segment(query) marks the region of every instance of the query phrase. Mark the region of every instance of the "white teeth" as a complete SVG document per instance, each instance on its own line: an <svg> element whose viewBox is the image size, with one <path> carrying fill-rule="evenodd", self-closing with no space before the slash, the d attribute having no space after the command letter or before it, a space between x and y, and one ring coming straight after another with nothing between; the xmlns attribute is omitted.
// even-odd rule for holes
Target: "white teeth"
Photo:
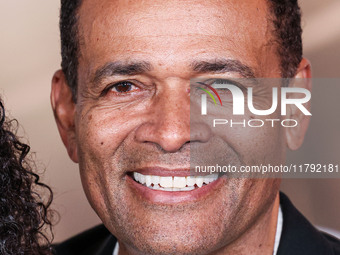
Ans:
<svg viewBox="0 0 340 255"><path fill-rule="evenodd" d="M189 191L195 189L195 187L193 186L189 186L191 187L186 187L179 189L182 191ZM174 187L173 189L175 189Z"/></svg>
<svg viewBox="0 0 340 255"><path fill-rule="evenodd" d="M173 186L173 177L170 176L168 177L161 176L160 179L160 183L159 181L160 186L164 187L165 188L169 188L167 187L172 188Z"/></svg>
<svg viewBox="0 0 340 255"><path fill-rule="evenodd" d="M198 187L202 187L203 186L204 178L205 177L197 176L196 177L196 184Z"/></svg>
<svg viewBox="0 0 340 255"><path fill-rule="evenodd" d="M187 183L186 185L186 177L182 177L174 176L173 181L173 187L179 188L183 188L186 187Z"/></svg>
<svg viewBox="0 0 340 255"><path fill-rule="evenodd" d="M152 182L151 181L151 176L150 175L146 175L145 178L145 183L148 188L150 186Z"/></svg>
<svg viewBox="0 0 340 255"><path fill-rule="evenodd" d="M139 182L142 183L141 180L140 176L141 178L141 174L137 172L134 172L133 175L134 179Z"/></svg>
<svg viewBox="0 0 340 255"><path fill-rule="evenodd" d="M160 183L160 176L157 176L151 175L151 183L155 184L154 185L154 186L158 186L158 183Z"/></svg>
<svg viewBox="0 0 340 255"><path fill-rule="evenodd" d="M186 178L187 182L187 186L194 186L196 182L196 180L195 176L187 176Z"/></svg>
<svg viewBox="0 0 340 255"><path fill-rule="evenodd" d="M143 184L146 182L146 176L141 174L140 173L140 178L139 182Z"/></svg>
<svg viewBox="0 0 340 255"><path fill-rule="evenodd" d="M203 182L206 184L208 184L212 182L218 178L218 174L213 174L205 176L204 177Z"/></svg>
<svg viewBox="0 0 340 255"><path fill-rule="evenodd" d="M195 189L195 186L199 188L206 184L208 184L218 179L218 174L213 174L205 176L189 176L185 177L173 176L168 176L144 175L134 171L133 176L134 180L148 187L156 190L171 191L189 191Z"/></svg>

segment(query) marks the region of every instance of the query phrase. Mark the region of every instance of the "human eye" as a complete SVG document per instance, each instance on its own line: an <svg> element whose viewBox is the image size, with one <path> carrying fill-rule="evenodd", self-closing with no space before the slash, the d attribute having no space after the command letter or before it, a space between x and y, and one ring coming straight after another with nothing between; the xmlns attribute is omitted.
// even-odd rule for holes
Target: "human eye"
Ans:
<svg viewBox="0 0 340 255"><path fill-rule="evenodd" d="M107 94L109 93L113 93L119 96L121 96L138 91L139 89L140 88L133 83L129 81L121 81L112 84L106 87L104 91L102 92L102 96Z"/></svg>

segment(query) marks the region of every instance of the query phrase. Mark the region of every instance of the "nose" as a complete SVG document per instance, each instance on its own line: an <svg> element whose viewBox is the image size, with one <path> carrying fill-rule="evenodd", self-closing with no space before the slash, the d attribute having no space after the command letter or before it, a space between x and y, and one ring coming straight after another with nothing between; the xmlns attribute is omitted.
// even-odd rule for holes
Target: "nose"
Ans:
<svg viewBox="0 0 340 255"><path fill-rule="evenodd" d="M203 142L208 139L208 135L195 125L195 129L190 129L190 96L186 84L178 84L179 86L167 86L156 95L151 107L148 117L138 128L135 133L137 141L143 143L150 143L158 145L166 152L174 152L178 151L187 144L193 141L199 141Z"/></svg>

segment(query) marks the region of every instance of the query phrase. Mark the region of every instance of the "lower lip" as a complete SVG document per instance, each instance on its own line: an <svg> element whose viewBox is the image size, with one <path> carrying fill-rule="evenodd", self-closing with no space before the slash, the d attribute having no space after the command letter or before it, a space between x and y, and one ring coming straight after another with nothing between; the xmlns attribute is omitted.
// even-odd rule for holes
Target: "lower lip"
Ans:
<svg viewBox="0 0 340 255"><path fill-rule="evenodd" d="M153 203L168 204L175 204L189 202L194 202L198 200L203 199L207 197L212 194L219 189L222 184L226 179L222 177L208 184L190 191L168 191L154 190L147 187L137 182L130 176L126 174L126 180L128 185L143 199Z"/></svg>

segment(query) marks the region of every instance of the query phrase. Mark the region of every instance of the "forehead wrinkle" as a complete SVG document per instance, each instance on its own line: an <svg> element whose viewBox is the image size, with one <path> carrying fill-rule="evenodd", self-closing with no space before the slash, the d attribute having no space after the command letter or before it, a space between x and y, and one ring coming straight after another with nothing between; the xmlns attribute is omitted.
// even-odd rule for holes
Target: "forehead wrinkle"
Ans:
<svg viewBox="0 0 340 255"><path fill-rule="evenodd" d="M85 53L82 59L90 66L93 62L94 53L85 54L90 48L88 44L92 44L97 45L98 37L100 41L104 41L108 44L120 44L123 42L125 46L124 53L130 55L137 50L147 52L148 47L144 47L143 43L148 46L155 42L149 39L164 38L165 43L162 45L169 45L169 56L173 55L170 50L178 50L171 44L182 46L182 40L185 47L184 43L188 42L187 38L192 38L191 42L200 41L201 37L209 39L213 43L220 40L225 40L229 45L225 50L235 56L241 58L245 55L252 57L254 64L263 61L261 58L262 54L256 55L252 54L255 50L245 52L236 46L240 43L245 46L250 44L245 38L249 36L241 32L250 24L241 20L242 25L240 31L234 33L235 27L228 27L228 21L233 20L237 17L232 15L233 7L225 8L230 11L229 15L220 15L223 13L221 8L212 12L207 10L214 9L211 5L203 11L202 15L198 16L194 6L192 11L186 14L187 19L193 21L191 24L195 23L194 30L180 29L171 26L171 29L175 29L174 32L167 30L161 31L162 24L160 22L156 27L154 23L148 30L143 22L141 14L148 13L147 21L150 18L146 25L150 24L152 20L150 9L154 10L152 7L152 2L146 2L146 5L135 13L129 12L122 13L122 10L127 10L126 7L112 8L106 8L105 1L102 1L102 8L95 13L90 13L91 18L87 15L80 15L81 21L90 21L92 16L92 22L86 22L89 30L85 31L82 25L82 33L81 40L84 40L80 47L81 53ZM218 18L218 29L202 29L203 27L207 28L203 21L207 21L211 18ZM95 46L96 57L108 56L110 52L110 47L99 48ZM265 34L267 37L268 25L266 21L265 26L261 26L251 32L251 34L263 34L263 28L265 27ZM259 40L252 40L249 48L256 49L263 47L263 42ZM138 24L144 24L139 31L134 29L137 20L142 21ZM167 21L176 21L176 17L172 17L170 13L166 13ZM135 40L141 40L145 38L144 42L138 42L143 45L138 47L133 44ZM215 7L222 7L221 1L213 1ZM114 32L103 28L110 25L114 25ZM251 72L243 70L242 76L251 76ZM118 14L124 17L129 16L127 20L122 19L116 20ZM162 48L158 48L160 54L168 52ZM91 77L90 68L87 68L87 77ZM267 16L256 15L267 21ZM260 8L260 12L266 11L266 6ZM110 14L113 19L104 19ZM216 34L206 33L215 31L220 31ZM164 13L165 7L163 7L159 14ZM207 3L201 3L200 6L205 6ZM159 21L167 22L160 17ZM197 24L201 28L195 30ZM177 34L175 41L172 37ZM169 1L169 6L174 7ZM156 7L159 2L155 1ZM260 69L253 65L256 70ZM84 1L90 3L92 1ZM197 1L189 1L191 3ZM185 21L183 23L189 23ZM212 47L216 44L212 44Z"/></svg>
<svg viewBox="0 0 340 255"><path fill-rule="evenodd" d="M242 4L242 9L236 9L233 5L229 4L229 6L225 4L226 0L204 1L159 1L155 0L151 1L115 1L114 5L112 1L103 0L96 4L102 7L94 9L95 5L94 1L84 1L81 7L80 14L86 9L89 15L80 15L80 19L90 20L88 28L97 29L101 27L105 27L110 24L115 24L116 35L122 36L132 34L139 36L140 29L135 27L136 24L144 24L142 29L144 35L153 36L156 30L158 35L186 35L191 34L216 35L216 31L220 31L222 36L226 33L222 30L235 28L228 28L224 25L235 20L240 12L246 15L253 17L264 16L264 21L267 15L263 15L267 8L262 6L259 1L254 1L250 9L247 3ZM161 22L156 25L154 22L155 16L165 24L173 23L177 26L167 26L164 30ZM243 28L253 24L246 19L236 21L244 23ZM256 34L260 33L265 35L265 31L262 26L256 28ZM211 29L216 27L216 20L218 20L218 29ZM215 21L213 26L210 25L210 20ZM89 12L88 9L92 9L97 10ZM177 29L179 25L183 29ZM248 6L248 8L243 8L243 6ZM103 33L106 33L104 28ZM145 33L147 29L148 33Z"/></svg>
<svg viewBox="0 0 340 255"><path fill-rule="evenodd" d="M89 15L81 15L83 19L90 20L88 29L93 29L106 26L110 24L115 26L115 34L121 36L132 34L137 37L141 32L145 35L152 36L155 34L162 35L171 35L175 36L192 34L195 35L216 35L216 32L223 36L224 34L225 23L235 19L234 15L227 12L239 12L239 10L235 10L231 7L223 4L224 1L181 1L159 1L155 0L151 1L107 1L103 0L96 4L102 6L99 8L95 8L95 1L85 1L82 6L80 13L86 9ZM136 24L145 24L140 28L136 28ZM161 22L155 24L155 18ZM94 8L97 12L94 11L88 12Z"/></svg>

